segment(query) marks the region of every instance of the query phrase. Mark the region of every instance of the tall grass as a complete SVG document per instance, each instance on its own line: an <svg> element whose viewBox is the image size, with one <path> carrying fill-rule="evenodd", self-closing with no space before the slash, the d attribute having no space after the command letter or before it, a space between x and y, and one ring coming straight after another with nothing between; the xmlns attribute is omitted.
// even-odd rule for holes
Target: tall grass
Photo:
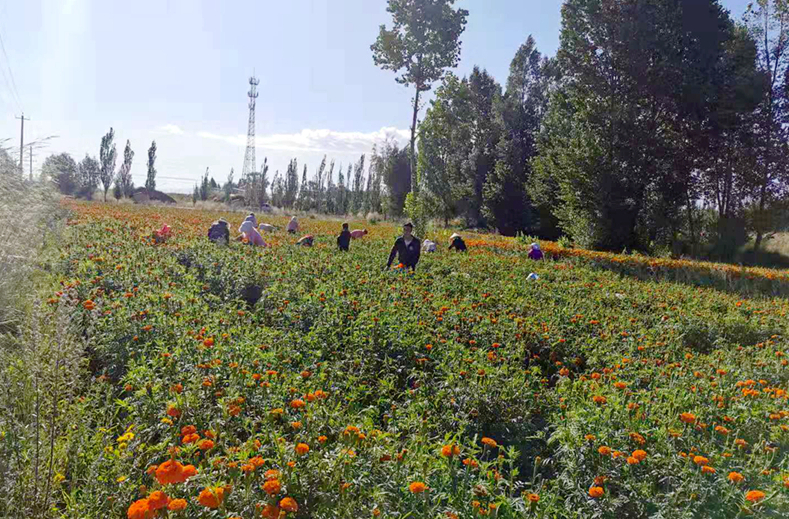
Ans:
<svg viewBox="0 0 789 519"><path fill-rule="evenodd" d="M80 381L82 350L75 339L78 335L70 323L66 303L61 307L54 322L41 316L42 295L36 283L46 277L42 256L48 241L59 236L64 214L55 191L47 184L28 182L21 178L5 153L0 153L0 282L0 517L47 517L52 507L58 479L60 441L69 425L69 414L63 410L73 399Z"/></svg>
<svg viewBox="0 0 789 519"><path fill-rule="evenodd" d="M31 278L35 269L39 251L43 248L46 237L56 231L61 210L58 203L56 194L50 186L25 181L16 173L14 165L4 157L0 155L0 245L0 316L0 334L14 332L22 319L26 296L30 291Z"/></svg>

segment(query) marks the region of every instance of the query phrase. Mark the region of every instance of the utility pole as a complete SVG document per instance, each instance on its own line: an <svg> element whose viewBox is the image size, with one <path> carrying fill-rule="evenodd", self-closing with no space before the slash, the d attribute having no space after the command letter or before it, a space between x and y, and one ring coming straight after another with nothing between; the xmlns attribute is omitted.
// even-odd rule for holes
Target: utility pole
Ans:
<svg viewBox="0 0 789 519"><path fill-rule="evenodd" d="M21 119L21 125L20 148L20 160L19 165L20 175L23 175L24 171L23 167L24 135L24 125L25 117L23 112L21 117L16 117L17 119Z"/></svg>

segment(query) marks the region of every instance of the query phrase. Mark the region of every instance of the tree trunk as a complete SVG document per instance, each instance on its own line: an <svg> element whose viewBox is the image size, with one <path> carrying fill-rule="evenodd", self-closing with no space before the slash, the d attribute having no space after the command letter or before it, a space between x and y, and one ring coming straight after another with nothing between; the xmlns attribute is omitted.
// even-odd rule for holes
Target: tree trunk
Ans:
<svg viewBox="0 0 789 519"><path fill-rule="evenodd" d="M417 193L417 183L416 172L415 143L417 119L419 106L420 88L417 83L416 90L416 94L414 99L412 123L411 127L410 150L411 183L411 192Z"/></svg>

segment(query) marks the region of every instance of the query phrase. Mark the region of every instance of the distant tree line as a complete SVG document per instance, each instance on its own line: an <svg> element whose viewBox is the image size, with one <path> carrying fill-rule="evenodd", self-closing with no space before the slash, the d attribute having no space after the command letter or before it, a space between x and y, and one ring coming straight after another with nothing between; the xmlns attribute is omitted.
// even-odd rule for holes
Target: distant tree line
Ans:
<svg viewBox="0 0 789 519"><path fill-rule="evenodd" d="M55 185L62 194L92 200L97 189L101 188L103 199L106 203L108 193L112 187L114 198L119 199L126 197L130 198L136 193L131 171L134 155L129 139L126 143L123 156L123 161L116 172L117 154L114 129L110 128L109 132L102 137L99 152L99 160L86 154L85 158L78 163L67 153L53 154L46 158L42 166L42 177ZM145 190L155 191L156 184L155 180L156 176L155 162L156 156L156 144L154 140L149 150L148 172Z"/></svg>

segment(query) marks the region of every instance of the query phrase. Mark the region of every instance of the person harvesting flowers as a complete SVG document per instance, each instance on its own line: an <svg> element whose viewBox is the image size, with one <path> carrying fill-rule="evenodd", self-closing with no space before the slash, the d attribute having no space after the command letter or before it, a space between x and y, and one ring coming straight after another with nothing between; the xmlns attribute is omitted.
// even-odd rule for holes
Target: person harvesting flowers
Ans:
<svg viewBox="0 0 789 519"><path fill-rule="evenodd" d="M397 255L400 263L407 269L415 270L420 258L421 249L420 240L413 235L413 224L409 222L403 226L403 235L397 238L391 251L387 262L386 269L390 268L395 257Z"/></svg>

